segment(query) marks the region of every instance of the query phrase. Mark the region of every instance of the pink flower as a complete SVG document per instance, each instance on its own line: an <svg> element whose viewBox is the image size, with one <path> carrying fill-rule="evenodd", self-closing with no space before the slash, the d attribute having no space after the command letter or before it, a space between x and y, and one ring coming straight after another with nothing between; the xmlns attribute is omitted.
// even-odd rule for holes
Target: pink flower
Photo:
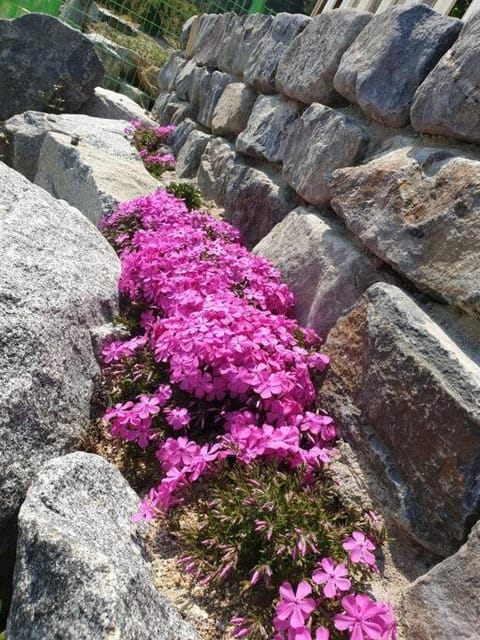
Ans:
<svg viewBox="0 0 480 640"><path fill-rule="evenodd" d="M376 564L375 556L371 552L375 550L375 545L361 532L353 532L351 537L348 537L343 543L343 548L348 551L350 560L355 563L363 563L374 567Z"/></svg>
<svg viewBox="0 0 480 640"><path fill-rule="evenodd" d="M168 424L175 430L180 430L189 424L190 420L190 416L188 410L184 408L180 408L176 407L168 410L166 419Z"/></svg>
<svg viewBox="0 0 480 640"><path fill-rule="evenodd" d="M365 595L361 594L359 595L350 595L343 598L341 602L344 612L335 615L334 620L334 624L335 628L341 631L349 630L351 640L379 640L382 632L382 626L375 619L378 615L378 605Z"/></svg>
<svg viewBox="0 0 480 640"><path fill-rule="evenodd" d="M351 581L345 577L349 574L344 564L339 563L335 566L333 559L328 557L322 559L318 565L322 568L314 571L312 575L313 582L317 584L324 584L323 591L325 597L330 598L336 597L337 593L341 591L348 591L351 587Z"/></svg>
<svg viewBox="0 0 480 640"><path fill-rule="evenodd" d="M329 640L330 636L330 632L327 628L322 626L322 627L317 628L315 636L315 640Z"/></svg>
<svg viewBox="0 0 480 640"><path fill-rule="evenodd" d="M303 627L306 620L315 609L316 605L314 599L307 597L312 593L312 588L305 580L298 584L296 592L294 592L291 584L287 582L283 583L279 590L281 598L280 602L276 605L276 616L281 621L288 621L290 626L295 629Z"/></svg>

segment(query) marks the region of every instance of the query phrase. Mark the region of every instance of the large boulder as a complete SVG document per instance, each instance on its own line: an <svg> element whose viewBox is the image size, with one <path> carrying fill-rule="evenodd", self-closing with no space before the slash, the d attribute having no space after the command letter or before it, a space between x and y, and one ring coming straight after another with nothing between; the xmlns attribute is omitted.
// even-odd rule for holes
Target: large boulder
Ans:
<svg viewBox="0 0 480 640"><path fill-rule="evenodd" d="M361 295L372 283L389 277L381 268L381 262L375 263L371 256L356 245L353 239L341 223L335 220L331 212L300 207L290 213L269 232L254 249L254 253L270 260L281 272L283 281L291 288L295 298L295 315L301 325L314 328L320 336L325 337L338 318L357 302Z"/></svg>
<svg viewBox="0 0 480 640"><path fill-rule="evenodd" d="M480 44L480 14L476 13L464 26L458 39L420 86L415 95L411 113L412 125L419 131L450 136L480 144L480 111L478 107L480 99L480 71L477 54Z"/></svg>
<svg viewBox="0 0 480 640"><path fill-rule="evenodd" d="M260 169L239 164L235 164L231 169L226 187L225 200L225 219L240 229L245 245L251 248L257 244L279 222L293 209L301 202L298 196L287 186L283 182L278 175L265 172Z"/></svg>
<svg viewBox="0 0 480 640"><path fill-rule="evenodd" d="M294 101L279 96L259 95L255 103L245 128L236 139L236 147L239 152L257 158L265 159L271 162L282 162L290 130L302 111L300 105Z"/></svg>
<svg viewBox="0 0 480 640"><path fill-rule="evenodd" d="M0 163L0 362L0 439L0 580L7 563L4 556L14 528L14 519L33 476L45 461L76 448L89 423L91 398L99 371L94 355L90 331L108 322L117 311L117 283L120 272L119 262L112 248L90 222L77 210L32 184L17 172Z"/></svg>
<svg viewBox="0 0 480 640"><path fill-rule="evenodd" d="M335 89L353 103L357 103L368 116L388 126L401 127L408 124L411 104L416 90L441 57L455 41L462 26L461 21L443 16L424 4L393 7L375 15L343 56L334 80Z"/></svg>
<svg viewBox="0 0 480 640"><path fill-rule="evenodd" d="M478 636L479 623L480 581L480 523L477 523L473 528L466 543L460 548L458 552L435 566L426 574L416 580L404 595L401 616L409 637L418 640L444 640L459 639L472 640Z"/></svg>
<svg viewBox="0 0 480 640"><path fill-rule="evenodd" d="M334 418L340 434L369 460L379 480L392 494L392 511L396 512L398 521L425 548L444 557L458 550L477 514L480 492L478 454L480 447L480 340L477 326L466 322L441 305L429 305L427 314L411 297L392 285L374 284L351 311L340 319L331 330L324 348L331 358L331 365L320 393L322 406Z"/></svg>
<svg viewBox="0 0 480 640"><path fill-rule="evenodd" d="M231 75L219 71L216 71L203 77L200 84L198 101L199 105L197 119L200 124L208 128L211 128L212 119L218 102L228 84L232 83L234 79Z"/></svg>
<svg viewBox="0 0 480 640"><path fill-rule="evenodd" d="M41 470L29 490L19 515L19 533L13 599L7 626L8 637L12 640L35 640L39 638L61 638L65 640L107 640L118 638L125 640L150 640L153 636L158 640L195 640L197 636L168 601L153 586L151 572L142 543L144 527L132 522L132 515L138 507L138 498L118 470L100 457L84 453L73 453L48 462Z"/></svg>
<svg viewBox="0 0 480 640"><path fill-rule="evenodd" d="M328 105L335 104L341 98L333 86L333 80L343 54L353 42L372 17L370 13L353 9L340 9L328 11L314 17L302 32L294 38L280 58L276 74L276 89L288 96L307 104L316 102Z"/></svg>
<svg viewBox="0 0 480 640"><path fill-rule="evenodd" d="M95 87L102 83L104 71L103 65L88 38L54 18L46 15L33 13L11 20L0 20L0 78L0 121L8 119L13 115L28 110L51 111L76 111L93 95Z"/></svg>
<svg viewBox="0 0 480 640"><path fill-rule="evenodd" d="M361 160L366 150L369 139L369 133L352 118L328 107L318 104L313 104L298 118L290 129L284 145L283 162L283 178L303 198L312 205L326 205L330 198L328 182L335 169L357 163Z"/></svg>
<svg viewBox="0 0 480 640"><path fill-rule="evenodd" d="M254 104L257 97L255 91L243 83L233 82L227 85L216 105L213 115L211 123L212 132L217 135L229 137L234 137L241 133L246 126Z"/></svg>
<svg viewBox="0 0 480 640"><path fill-rule="evenodd" d="M280 13L274 18L265 34L257 42L253 48L243 72L244 79L258 91L265 93L273 93L275 89L275 76L279 60L291 42L310 22L310 18L300 14Z"/></svg>
<svg viewBox="0 0 480 640"><path fill-rule="evenodd" d="M480 262L478 258L478 249L480 241L480 162L478 157L466 155L453 149L418 147L405 144L400 148L383 154L364 165L339 170L334 173L329 185L334 210L343 218L347 226L371 251L420 288L480 318Z"/></svg>
<svg viewBox="0 0 480 640"><path fill-rule="evenodd" d="M155 127L156 123L149 115L147 111L134 101L126 96L102 87L96 87L94 95L83 105L80 111L82 114L98 118L107 119L116 119L126 121L138 120Z"/></svg>

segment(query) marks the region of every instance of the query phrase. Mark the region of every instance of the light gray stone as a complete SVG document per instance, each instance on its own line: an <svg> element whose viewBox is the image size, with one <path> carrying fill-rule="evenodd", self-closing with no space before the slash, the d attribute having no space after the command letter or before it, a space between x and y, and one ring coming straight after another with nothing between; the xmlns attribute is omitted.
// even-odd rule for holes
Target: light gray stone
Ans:
<svg viewBox="0 0 480 640"><path fill-rule="evenodd" d="M126 121L139 120L154 127L157 124L150 116L148 112L133 100L126 96L102 87L96 87L94 95L81 107L81 113L93 117L105 119L116 119Z"/></svg>
<svg viewBox="0 0 480 640"><path fill-rule="evenodd" d="M291 42L310 22L310 18L300 14L280 13L273 19L267 32L261 37L253 48L243 72L244 79L258 91L265 93L273 93L275 89L275 77L279 60Z"/></svg>
<svg viewBox="0 0 480 640"><path fill-rule="evenodd" d="M253 49L268 30L273 19L272 16L257 13L246 16L244 19L240 18L236 23L235 29L239 33L231 33L228 29L225 33L225 36L231 38L232 42L227 48L227 52L220 56L220 64L224 65L230 73L242 77L245 68L248 63ZM225 45L225 39L222 44L222 49Z"/></svg>
<svg viewBox="0 0 480 640"><path fill-rule="evenodd" d="M220 14L203 14L192 51L193 58L197 64L209 66L214 68L218 66L218 62L217 58L219 49L221 46L226 26L230 20L235 16L231 13L224 13Z"/></svg>
<svg viewBox="0 0 480 640"><path fill-rule="evenodd" d="M259 95L254 105L246 127L236 139L236 149L243 154L258 158L266 159L271 162L282 162L290 130L301 112L301 108L299 104L291 100L287 100L280 96L273 96Z"/></svg>
<svg viewBox="0 0 480 640"><path fill-rule="evenodd" d="M478 106L480 101L480 69L477 55L480 45L480 14L476 13L465 25L458 39L420 86L416 92L411 112L412 125L419 131L449 136L480 144L480 115Z"/></svg>
<svg viewBox="0 0 480 640"><path fill-rule="evenodd" d="M222 138L213 138L208 144L202 156L197 177L199 187L205 198L213 200L220 205L225 204L227 186L230 179L230 175L235 165L243 165L235 152L234 146Z"/></svg>
<svg viewBox="0 0 480 640"><path fill-rule="evenodd" d="M420 288L480 319L480 263L478 259L478 248L480 241L480 161L451 149L406 146L379 156L366 164L336 171L330 183L331 205L344 220L347 226L371 251Z"/></svg>
<svg viewBox="0 0 480 640"><path fill-rule="evenodd" d="M178 74L187 63L183 55L180 51L174 51L167 62L165 64L160 71L158 75L158 86L161 92L172 92L175 88L175 82Z"/></svg>
<svg viewBox="0 0 480 640"><path fill-rule="evenodd" d="M478 634L480 615L480 523L477 523L473 528L466 543L453 555L435 566L426 574L417 579L404 595L401 617L409 637L418 640L449 640L453 638L460 640L474 640Z"/></svg>
<svg viewBox="0 0 480 640"><path fill-rule="evenodd" d="M118 88L118 92L126 96L140 105L144 108L149 108L152 101L152 99L140 89L137 87L132 85L127 82L120 82Z"/></svg>
<svg viewBox="0 0 480 640"><path fill-rule="evenodd" d="M458 20L442 16L425 4L392 7L375 15L344 55L334 79L334 88L352 102L357 103L369 117L387 126L400 127L408 124L411 104L416 90L441 57L455 41L463 24Z"/></svg>
<svg viewBox="0 0 480 640"><path fill-rule="evenodd" d="M177 98L184 100L189 100L189 91L192 80L193 74L198 67L194 60L188 60L179 70L175 77L174 85Z"/></svg>
<svg viewBox="0 0 480 640"><path fill-rule="evenodd" d="M193 178L197 173L201 158L211 137L210 135L194 129L187 137L178 155L175 170L179 178Z"/></svg>
<svg viewBox="0 0 480 640"><path fill-rule="evenodd" d="M231 73L235 73L234 64L236 60L240 44L244 35L244 27L249 17L243 14L242 16L235 16L226 24L221 44L217 54L217 64L219 69L225 72Z"/></svg>
<svg viewBox="0 0 480 640"><path fill-rule="evenodd" d="M294 38L279 60L275 84L277 90L292 98L307 104L316 102L328 105L334 105L342 99L333 87L333 80L342 56L370 20L373 14L355 9L344 9L340 8L333 11L327 11L314 17L302 32Z"/></svg>
<svg viewBox="0 0 480 640"><path fill-rule="evenodd" d="M233 82L227 85L216 106L213 115L211 125L213 133L221 136L234 137L241 133L246 126L249 117L258 94L252 89L243 83Z"/></svg>
<svg viewBox="0 0 480 640"><path fill-rule="evenodd" d="M283 281L289 286L295 296L295 316L302 326L312 327L323 339L340 316L356 303L365 290L373 283L389 277L380 269L380 260L376 265L371 255L357 246L342 224L335 220L331 212L300 207L291 212L264 237L254 249L254 253L271 261L281 272Z"/></svg>
<svg viewBox="0 0 480 640"><path fill-rule="evenodd" d="M321 405L334 419L341 436L370 461L380 483L386 484L393 494L392 511L396 511L399 524L427 549L444 557L454 552L463 541L469 526L477 513L480 490L478 459L480 444L480 342L477 324L454 314L440 305L429 305L426 312L409 296L396 287L385 284L374 284L351 311L340 319L330 332L323 348L332 360L320 393Z"/></svg>
<svg viewBox="0 0 480 640"><path fill-rule="evenodd" d="M159 640L195 640L198 636L183 620L167 599L155 590L143 543L146 527L132 522L132 515L138 507L139 499L117 469L98 456L85 453L73 453L49 462L41 470L29 490L19 516L19 531L13 600L6 631L11 640L32 640L40 638L61 638L65 640L108 640L115 638L130 640L150 640L153 636Z"/></svg>
<svg viewBox="0 0 480 640"><path fill-rule="evenodd" d="M225 202L225 219L238 228L247 247L252 248L279 222L296 206L300 204L298 196L284 184L279 176L267 173L259 169L243 165L233 165L226 187Z"/></svg>
<svg viewBox="0 0 480 640"><path fill-rule="evenodd" d="M192 73L188 90L188 100L190 104L193 116L197 116L200 105L200 98L202 89L202 85L206 77L212 74L204 67L199 67L197 66Z"/></svg>
<svg viewBox="0 0 480 640"><path fill-rule="evenodd" d="M181 149L191 132L197 129L197 125L192 119L186 119L176 127L171 136L171 147L174 155L177 156Z"/></svg>
<svg viewBox="0 0 480 640"><path fill-rule="evenodd" d="M46 460L77 448L89 423L90 403L99 372L93 351L90 331L110 321L117 310L117 283L120 272L119 262L113 250L99 232L78 210L55 198L0 162L0 360L2 364L0 371L0 523L0 576L5 566L5 545L15 528L14 519L33 476Z"/></svg>
<svg viewBox="0 0 480 640"><path fill-rule="evenodd" d="M296 121L290 129L284 146L283 161L283 178L303 198L312 205L323 205L329 202L330 196L327 185L332 173L335 169L360 162L365 152L369 138L368 132L352 118L325 106L313 103Z"/></svg>
<svg viewBox="0 0 480 640"><path fill-rule="evenodd" d="M216 106L227 85L234 81L234 78L229 74L218 71L214 72L204 77L200 84L199 101L199 107L197 119L199 123L211 129L211 123Z"/></svg>
<svg viewBox="0 0 480 640"><path fill-rule="evenodd" d="M49 132L58 133L68 136L75 142L80 142L110 153L119 159L136 160L137 153L126 137L124 130L129 122L118 120L95 118L90 116L78 114L64 114L58 115L41 113L31 111L11 118L3 124L2 131L6 137L7 141L5 162L32 181L37 173L40 150L46 136Z"/></svg>
<svg viewBox="0 0 480 640"><path fill-rule="evenodd" d="M152 116L159 124L163 126L169 124L179 124L184 120L193 116L191 105L188 102L177 98L175 93L161 93L156 100L151 110Z"/></svg>
<svg viewBox="0 0 480 640"><path fill-rule="evenodd" d="M104 72L103 65L97 55L91 42L78 31L47 15L31 13L12 20L0 20L0 41L2 45L0 56L0 121L30 109L49 111L61 110L66 111L77 111L93 94L95 87L101 84Z"/></svg>
<svg viewBox="0 0 480 640"><path fill-rule="evenodd" d="M38 163L39 167L35 177L34 182L56 197L64 200L81 211L93 224L98 225L102 217L112 212L119 203L156 191L160 186L158 182L146 169L141 161L136 157L129 159L116 157L113 149L101 149L81 140L73 146L71 135L50 132L46 135L41 148Z"/></svg>

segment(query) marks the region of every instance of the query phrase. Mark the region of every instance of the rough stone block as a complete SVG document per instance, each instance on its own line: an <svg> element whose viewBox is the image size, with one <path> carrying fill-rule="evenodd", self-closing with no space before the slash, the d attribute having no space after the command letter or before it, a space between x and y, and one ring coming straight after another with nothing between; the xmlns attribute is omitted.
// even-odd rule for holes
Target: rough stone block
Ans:
<svg viewBox="0 0 480 640"><path fill-rule="evenodd" d="M227 85L235 80L231 75L218 71L214 72L204 77L200 84L199 93L199 107L197 119L199 123L210 129L213 116L216 106Z"/></svg>
<svg viewBox="0 0 480 640"><path fill-rule="evenodd" d="M441 57L455 41L463 24L458 20L442 16L425 4L392 7L375 15L344 55L334 79L334 88L353 103L357 103L369 117L388 126L401 127L408 124L411 104L416 90Z"/></svg>
<svg viewBox="0 0 480 640"><path fill-rule="evenodd" d="M224 205L225 203L227 185L230 179L230 175L234 166L242 164L238 158L233 145L222 138L213 138L207 146L201 160L197 177L199 187L206 198L214 200L218 205Z"/></svg>
<svg viewBox="0 0 480 640"><path fill-rule="evenodd" d="M231 84L227 85L216 106L213 115L211 125L213 133L221 136L234 137L241 133L245 128L257 96L254 90L243 83L232 82Z"/></svg>
<svg viewBox="0 0 480 640"><path fill-rule="evenodd" d="M195 129L187 136L178 155L175 170L179 178L192 178L196 175L202 155L212 136Z"/></svg>
<svg viewBox="0 0 480 640"><path fill-rule="evenodd" d="M160 71L158 75L158 86L161 92L172 92L175 88L175 82L178 74L187 63L181 52L175 50Z"/></svg>
<svg viewBox="0 0 480 640"><path fill-rule="evenodd" d="M290 129L284 146L283 161L283 176L286 182L303 198L312 205L323 205L328 203L330 196L327 186L332 173L335 169L360 162L367 147L369 137L368 132L353 119L328 107L313 103L296 121Z"/></svg>
<svg viewBox="0 0 480 640"><path fill-rule="evenodd" d="M217 55L221 46L226 27L230 20L234 18L234 14L230 13L222 14L204 14L202 18L192 52L193 58L197 64L216 68L218 65Z"/></svg>

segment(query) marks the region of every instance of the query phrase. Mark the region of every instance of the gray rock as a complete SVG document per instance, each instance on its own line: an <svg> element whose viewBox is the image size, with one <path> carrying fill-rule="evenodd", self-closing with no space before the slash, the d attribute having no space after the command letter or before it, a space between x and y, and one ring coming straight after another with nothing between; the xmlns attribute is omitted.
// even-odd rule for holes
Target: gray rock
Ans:
<svg viewBox="0 0 480 640"><path fill-rule="evenodd" d="M137 153L126 137L124 130L128 122L119 120L103 119L77 114L64 114L58 115L35 112L27 112L11 118L3 124L2 131L8 140L6 163L32 181L37 173L40 150L46 136L49 132L62 134L70 137L75 142L82 142L103 151L107 151L119 159L136 160Z"/></svg>
<svg viewBox="0 0 480 640"><path fill-rule="evenodd" d="M450 640L451 638L473 640L478 634L480 591L480 523L477 523L473 528L466 543L453 555L435 566L426 574L417 579L404 595L401 617L409 637L418 640Z"/></svg>
<svg viewBox="0 0 480 640"><path fill-rule="evenodd" d="M140 89L137 87L132 85L127 82L120 82L118 88L118 92L126 96L140 105L144 108L149 108L151 103L152 99Z"/></svg>
<svg viewBox="0 0 480 640"><path fill-rule="evenodd" d="M177 98L184 100L189 100L189 91L194 71L198 68L194 60L188 60L178 71L175 77L174 85Z"/></svg>
<svg viewBox="0 0 480 640"><path fill-rule="evenodd" d="M194 129L187 137L178 155L175 170L179 178L193 178L197 173L201 158L207 145L211 138L209 134Z"/></svg>
<svg viewBox="0 0 480 640"><path fill-rule="evenodd" d="M190 36L191 30L195 22L199 17L195 15L190 17L185 23L182 28L180 39L180 46L183 51L186 47Z"/></svg>
<svg viewBox="0 0 480 640"><path fill-rule="evenodd" d="M193 116L193 112L191 106L188 101L179 100L174 93L164 93L159 95L155 102L151 112L153 117L160 125L175 124L179 124L184 120Z"/></svg>
<svg viewBox="0 0 480 640"><path fill-rule="evenodd" d="M246 126L249 117L256 99L257 95L252 89L243 83L232 82L231 84L227 85L216 106L213 115L211 125L213 133L221 136L234 137L241 133Z"/></svg>
<svg viewBox="0 0 480 640"><path fill-rule="evenodd" d="M88 39L94 44L95 50L104 63L106 74L112 76L115 71L122 79L134 79L137 69L141 66L142 60L140 56L134 51L117 43L98 33L93 32L88 34ZM117 71L117 64L119 64L118 71Z"/></svg>
<svg viewBox="0 0 480 640"><path fill-rule="evenodd" d="M142 541L146 527L132 522L131 517L138 507L138 498L117 469L98 456L84 453L74 453L51 461L44 466L29 490L19 516L19 531L13 600L6 631L11 640L30 640L55 637L67 640L108 640L115 638L130 640L149 640L154 637L160 640L194 640L198 636L183 620L167 599L155 590Z"/></svg>
<svg viewBox="0 0 480 640"><path fill-rule="evenodd" d="M103 66L88 38L54 18L46 15L31 13L12 20L0 20L0 40L2 47L0 58L0 76L2 80L0 88L0 121L30 109L49 111L55 110L74 111L78 110L94 92L95 87L102 82L104 71Z"/></svg>
<svg viewBox="0 0 480 640"><path fill-rule="evenodd" d="M221 138L213 138L208 144L202 156L197 177L199 187L205 198L213 200L220 205L225 205L226 192L227 187L233 167L237 165L243 165L238 158L233 145Z"/></svg>
<svg viewBox="0 0 480 640"><path fill-rule="evenodd" d="M237 227L240 231L247 247L252 248L279 222L296 206L300 204L300 200L296 194L284 184L279 176L266 173L256 168L242 165L233 165L226 187L225 202L225 219Z"/></svg>
<svg viewBox="0 0 480 640"><path fill-rule="evenodd" d="M197 119L199 123L210 129L216 106L227 85L235 80L231 75L218 71L214 72L204 77L200 84L199 103L199 107Z"/></svg>
<svg viewBox="0 0 480 640"><path fill-rule="evenodd" d="M313 103L296 121L290 129L284 146L283 161L283 178L303 198L311 204L322 205L328 203L330 197L327 185L333 171L338 168L359 162L364 154L367 146L369 137L367 131L353 119L328 107Z"/></svg>
<svg viewBox="0 0 480 640"><path fill-rule="evenodd" d="M236 139L236 148L239 152L253 157L266 159L271 162L282 162L290 130L300 114L301 108L299 104L291 100L287 100L280 96L270 96L260 95L255 103L246 127Z"/></svg>
<svg viewBox="0 0 480 640"><path fill-rule="evenodd" d="M196 124L192 119L186 119L179 124L173 132L171 138L171 147L174 155L177 156L179 153L186 140L192 131L198 128Z"/></svg>
<svg viewBox="0 0 480 640"><path fill-rule="evenodd" d="M452 554L463 541L469 525L475 516L480 496L478 453L480 449L480 344L478 326L459 317L439 305L429 305L427 313L410 297L397 288L386 284L375 284L369 289L356 307L337 322L330 332L324 348L331 358L331 364L320 392L322 407L333 416L341 435L370 460L380 483L387 484L393 495L399 523L424 547L441 556Z"/></svg>
<svg viewBox="0 0 480 640"><path fill-rule="evenodd" d="M346 225L370 250L421 289L463 310L480 318L480 264L478 260L478 248L480 240L480 205L478 194L480 187L480 161L459 152L438 148L404 147L381 155L364 165L336 171L329 185L334 209L345 221Z"/></svg>
<svg viewBox="0 0 480 640"><path fill-rule="evenodd" d="M154 127L157 124L149 115L147 111L127 96L118 93L101 87L96 87L94 95L81 107L81 113L93 117L105 119L111 119L127 121L135 120L139 120Z"/></svg>
<svg viewBox="0 0 480 640"><path fill-rule="evenodd" d="M0 361L0 434L2 445L0 453L0 555L4 551L3 544L14 528L13 520L33 476L46 460L76 448L89 423L90 403L99 371L93 352L90 330L109 322L117 310L117 283L120 272L119 262L112 248L90 222L77 210L65 203L57 200L13 170L0 162ZM0 567L4 566L5 559L0 556Z"/></svg>
<svg viewBox="0 0 480 640"><path fill-rule="evenodd" d="M336 104L341 98L333 86L333 80L343 55L372 17L370 13L353 9L344 9L340 8L334 11L327 11L314 17L302 32L294 38L279 60L275 83L277 90L292 98L307 104L316 102L328 105Z"/></svg>
<svg viewBox="0 0 480 640"><path fill-rule="evenodd" d="M159 186L158 181L150 175L139 158L123 159L115 156L114 149L101 149L81 140L73 146L71 136L60 133L47 133L40 151L38 167L34 182L56 197L64 200L81 211L93 224L98 225L102 217L112 212L118 204L157 190Z"/></svg>
<svg viewBox="0 0 480 640"><path fill-rule="evenodd" d="M254 47L245 66L243 75L244 79L258 91L265 93L273 93L275 89L275 77L279 60L291 42L310 22L310 18L300 14L280 13L273 19L267 32L258 41Z"/></svg>
<svg viewBox="0 0 480 640"><path fill-rule="evenodd" d="M165 64L160 71L158 77L158 86L161 92L172 92L175 88L175 82L178 74L187 63L180 51L174 51L167 62Z"/></svg>
<svg viewBox="0 0 480 640"><path fill-rule="evenodd" d="M218 66L217 58L219 49L221 46L226 26L230 20L235 16L231 13L221 14L203 14L192 51L193 57L197 64L209 66L214 68Z"/></svg>
<svg viewBox="0 0 480 640"><path fill-rule="evenodd" d="M477 54L480 43L480 14L476 13L465 25L458 39L420 86L415 95L411 113L412 126L419 131L450 136L480 144L480 115L478 107L480 99L480 71Z"/></svg>
<svg viewBox="0 0 480 640"><path fill-rule="evenodd" d="M268 30L273 19L271 16L263 14L257 13L246 16L244 19L239 18L235 24L235 29L239 33L232 33L226 29L225 36L231 38L230 46L227 48L227 52L220 56L219 63L224 65L232 74L243 77L243 72L249 60L253 49ZM222 44L222 49L225 44L225 39Z"/></svg>
<svg viewBox="0 0 480 640"><path fill-rule="evenodd" d="M192 73L188 90L188 98L191 108L193 116L197 116L200 106L200 98L202 90L202 86L205 78L212 74L204 67L199 67L197 66Z"/></svg>
<svg viewBox="0 0 480 640"><path fill-rule="evenodd" d="M241 16L235 16L226 24L221 44L217 53L217 64L219 69L225 72L235 73L234 64L236 60L240 44L244 35L244 26L249 16L243 15Z"/></svg>
<svg viewBox="0 0 480 640"><path fill-rule="evenodd" d="M425 4L394 7L374 16L343 56L334 80L335 89L352 102L357 103L368 116L388 126L399 127L408 124L410 108L416 90L441 57L455 41L463 24L458 20L442 16Z"/></svg>
<svg viewBox="0 0 480 640"><path fill-rule="evenodd" d="M302 326L312 327L323 339L340 316L352 307L371 284L387 277L372 259L371 255L357 247L349 233L329 212L300 207L291 212L264 237L254 249L254 253L270 260L281 271L283 281L290 287L295 297L295 316Z"/></svg>

